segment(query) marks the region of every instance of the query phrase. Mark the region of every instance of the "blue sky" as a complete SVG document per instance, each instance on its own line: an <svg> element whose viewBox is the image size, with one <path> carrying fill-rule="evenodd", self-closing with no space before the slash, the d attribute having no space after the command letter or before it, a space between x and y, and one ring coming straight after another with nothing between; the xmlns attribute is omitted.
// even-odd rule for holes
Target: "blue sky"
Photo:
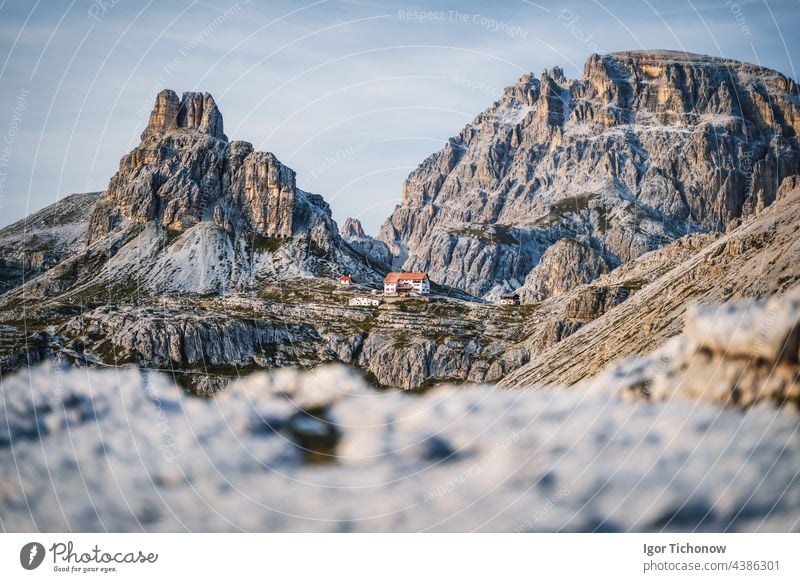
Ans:
<svg viewBox="0 0 800 582"><path fill-rule="evenodd" d="M346 216L357 216L373 235L402 196L402 182L409 172L497 98L501 90L525 73L560 64L570 78L578 76L589 53L644 48L668 48L734 58L769 66L797 79L800 65L800 0L547 1L507 0L492 2L391 2L312 0L291 2L83 0L63 1L0 0L0 225L8 224L73 192L104 190L121 157L137 144L156 93L163 88L212 92L223 114L228 137L251 141L259 149L270 151L297 172L299 186L326 196L340 225Z"/></svg>

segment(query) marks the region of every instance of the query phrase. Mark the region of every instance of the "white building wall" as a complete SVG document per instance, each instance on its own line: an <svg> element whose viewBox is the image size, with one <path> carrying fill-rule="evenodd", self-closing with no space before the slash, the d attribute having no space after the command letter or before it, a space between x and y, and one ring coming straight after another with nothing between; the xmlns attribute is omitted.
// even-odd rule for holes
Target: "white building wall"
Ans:
<svg viewBox="0 0 800 582"><path fill-rule="evenodd" d="M430 283L428 279L421 280L401 279L394 283L384 283L384 293L389 294L393 294L397 292L397 285L410 285L413 291L420 294L430 294Z"/></svg>

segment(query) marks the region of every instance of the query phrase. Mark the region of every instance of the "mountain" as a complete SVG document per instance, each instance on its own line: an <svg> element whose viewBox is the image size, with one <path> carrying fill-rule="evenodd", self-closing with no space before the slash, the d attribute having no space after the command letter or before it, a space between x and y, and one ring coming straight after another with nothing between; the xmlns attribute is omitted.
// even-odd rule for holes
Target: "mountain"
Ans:
<svg viewBox="0 0 800 582"><path fill-rule="evenodd" d="M11 295L17 297L49 298L64 293L90 295L99 288L141 294L170 292L207 294L249 290L292 277L337 276L342 272L354 273L363 281L379 282L381 275L340 238L329 207L322 197L296 187L295 173L269 152L256 152L248 142L229 141L223 132L223 119L212 97L206 93L184 93L181 98L168 89L159 94L139 146L124 156L104 195L65 200L42 212L48 215L60 215L63 223L67 203L78 208L66 213L72 221L58 227L73 236L65 245L58 241L61 253L50 262L57 265ZM28 239L20 238L26 254L37 248ZM36 237L48 234L37 227ZM18 232L16 225L2 231ZM29 230L37 223L28 221Z"/></svg>
<svg viewBox="0 0 800 582"><path fill-rule="evenodd" d="M338 228L323 197L297 189L294 172L272 155L225 136L222 117L210 94L160 92L140 143L123 158L105 193L71 196L2 231L4 294L0 295L0 372L50 359L99 367L135 366L170 370L181 384L198 393L212 393L240 376L261 369L338 362L361 369L373 385L417 389L440 383L575 384L603 371L620 358L657 350L680 333L688 304L763 297L786 289L798 282L796 233L800 218L797 85L776 72L743 63L664 51L590 57L581 80L568 81L556 67L538 79L528 75L441 151L424 162L406 181L404 199L374 239L352 218ZM434 296L374 305L350 305L351 298L375 293L388 269L402 266L431 272ZM524 305L505 308L485 302L505 290L518 290ZM351 273L354 285L344 288L337 281L340 274Z"/></svg>
<svg viewBox="0 0 800 582"><path fill-rule="evenodd" d="M386 244L366 234L361 223L358 219L351 218L347 218L342 226L340 230L340 234L345 241L352 247L358 250L368 257L386 265L391 265L393 260L391 252Z"/></svg>
<svg viewBox="0 0 800 582"><path fill-rule="evenodd" d="M32 236L45 236L39 217L59 217L61 231L72 233L49 242L59 253L24 280L9 266L8 291L0 297L0 371L51 359L97 366L169 367L196 391L214 390L242 372L292 365L310 367L326 361L339 361L365 368L378 383L414 388L436 379L467 379L472 361L481 359L484 372L496 378L521 363L517 352L504 353L505 342L514 332L485 319L486 306L471 306L441 287L436 290L457 298L383 306L380 310L346 305L354 294L367 293L379 286L388 267L346 241L340 234L323 197L297 189L294 172L270 153L256 152L248 142L228 141L218 108L210 94L175 92L160 92L138 146L124 156L105 193L65 200L3 231L21 261L31 261ZM353 289L340 290L337 280L342 273L353 275ZM37 231L25 239L26 228Z"/></svg>
<svg viewBox="0 0 800 582"><path fill-rule="evenodd" d="M57 264L65 258L80 251L85 244L88 233L88 224L87 219L104 193L101 192L82 194L73 194L27 217L0 230L0 294L38 275Z"/></svg>
<svg viewBox="0 0 800 582"><path fill-rule="evenodd" d="M590 57L581 80L568 81L558 68L525 77L407 179L402 202L374 239L352 218L338 228L323 197L296 188L295 173L271 154L227 137L216 101L207 93L160 92L139 144L123 158L105 193L74 194L0 231L0 486L6 530L396 531L797 531L800 500L800 172L798 166L798 87L777 72L733 61L660 50ZM429 269L434 279L432 296L352 302L355 297L374 299L387 268ZM504 290L518 290L524 304L503 306L486 302ZM352 274L352 285L339 285L342 273Z"/></svg>
<svg viewBox="0 0 800 582"><path fill-rule="evenodd" d="M595 311L598 296L608 296L608 291L627 285L629 290L624 299L556 343L540 343L531 349L532 356L529 362L503 379L502 384L509 386L526 386L535 383L574 384L600 372L621 358L655 350L680 333L687 313L694 303L719 303L729 299L759 298L783 292L800 281L800 237L800 177L794 176L786 179L777 193L778 200L769 207L746 219L743 224L723 235L695 235L648 254L598 279L589 286L594 292L590 294L577 287L572 296L554 298L544 303L559 302L572 312L572 319L581 319L582 310ZM589 295L594 301L580 301L580 295Z"/></svg>
<svg viewBox="0 0 800 582"><path fill-rule="evenodd" d="M800 98L796 83L776 71L736 61L671 51L634 51L589 56L580 79L568 80L558 66L542 72L541 76L525 75L439 151L425 160L405 181L402 201L383 225L378 236L393 253L393 267L428 271L433 280L490 299L498 290L520 288L530 301L548 296L537 274L524 283L550 246L565 239L581 240L582 252L559 253L572 264L565 267L571 278L556 288L578 284L690 233L720 231L772 203L782 178L800 172ZM576 277L587 251L596 266Z"/></svg>
<svg viewBox="0 0 800 582"><path fill-rule="evenodd" d="M777 202L725 233L693 234L639 257L591 281L533 304L506 308L446 297L390 303L378 307L348 306L347 299L366 290L358 284L343 290L335 281L323 278L289 279L276 286L265 285L254 293L229 292L219 295L165 294L155 297L143 292L93 289L90 294L67 293L48 298L16 297L13 292L0 298L0 370L5 371L45 359L86 363L98 367L131 365L170 370L179 382L199 393L214 391L235 379L259 369L292 366L307 368L326 362L340 362L364 370L373 384L413 389L445 382L499 382L505 386L528 386L541 383L573 384L601 372L620 358L653 351L681 333L683 316L691 303L765 297L800 282L797 234L800 221L800 179L792 177L779 189Z"/></svg>

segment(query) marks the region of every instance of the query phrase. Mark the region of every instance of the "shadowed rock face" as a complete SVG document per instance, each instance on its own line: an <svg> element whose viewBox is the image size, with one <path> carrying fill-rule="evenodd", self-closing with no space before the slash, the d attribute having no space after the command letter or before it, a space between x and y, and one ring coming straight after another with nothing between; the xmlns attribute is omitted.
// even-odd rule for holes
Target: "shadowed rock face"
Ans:
<svg viewBox="0 0 800 582"><path fill-rule="evenodd" d="M698 350L720 355L723 340L730 343L729 352L742 354L741 344L751 345L751 357L757 365L747 370L763 375L778 361L773 347L783 341L790 351L796 344L796 334L782 334L785 326L796 327L797 285L800 280L800 240L797 236L797 226L800 222L800 180L788 177L779 189L776 202L765 210L743 220L741 225L722 235L706 234L686 237L603 275L588 286L578 287L567 295L543 302L537 313L554 302L565 304L567 320L581 319L587 323L549 346L532 334L531 362L503 378L502 383L511 386L523 386L538 382L575 384L606 368L622 357L650 352L681 333L686 320L686 337L703 344L697 349L683 351L688 362ZM708 312L690 310L694 302L717 303L729 299L758 298L789 290L794 286L793 312L785 314L777 308L770 317L762 310L740 312L730 304L731 312L720 310L712 319ZM711 319L723 329L718 335L709 335L706 329ZM692 377L690 372L686 382L698 384L691 391L697 391L705 376ZM626 290L630 296L617 305L613 293ZM757 316L763 320L765 327L750 325L748 318ZM796 380L792 380L793 389L784 393L797 399ZM738 321L742 326L739 336L729 321ZM725 381L731 381L730 387L736 384L736 374L728 374ZM585 287L593 289L593 297L578 292ZM787 376L783 374L775 380L779 385ZM774 394L783 393L779 386L774 388ZM713 398L722 398L720 391Z"/></svg>
<svg viewBox="0 0 800 582"><path fill-rule="evenodd" d="M796 83L775 71L736 61L675 52L655 51L591 55L579 80L568 80L558 67L543 71L539 79L530 74L505 90L500 99L409 175L404 185L403 199L377 236L393 250L395 267L428 271L433 279L481 296L502 284L524 280L547 247L566 235L587 237L612 262L625 262L693 231L722 231L734 221L772 203L782 178L800 172L800 100Z"/></svg>

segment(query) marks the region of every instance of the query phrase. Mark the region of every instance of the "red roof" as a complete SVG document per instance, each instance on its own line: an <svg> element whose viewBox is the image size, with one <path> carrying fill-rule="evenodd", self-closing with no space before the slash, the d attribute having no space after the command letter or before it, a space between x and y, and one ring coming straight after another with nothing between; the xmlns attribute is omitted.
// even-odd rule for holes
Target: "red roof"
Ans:
<svg viewBox="0 0 800 582"><path fill-rule="evenodd" d="M421 272L389 272L384 280L384 283L396 283L400 280L406 280L419 281L423 280L427 278L427 273Z"/></svg>
<svg viewBox="0 0 800 582"><path fill-rule="evenodd" d="M340 281L351 281L352 279L351 275L344 275L340 276Z"/></svg>

